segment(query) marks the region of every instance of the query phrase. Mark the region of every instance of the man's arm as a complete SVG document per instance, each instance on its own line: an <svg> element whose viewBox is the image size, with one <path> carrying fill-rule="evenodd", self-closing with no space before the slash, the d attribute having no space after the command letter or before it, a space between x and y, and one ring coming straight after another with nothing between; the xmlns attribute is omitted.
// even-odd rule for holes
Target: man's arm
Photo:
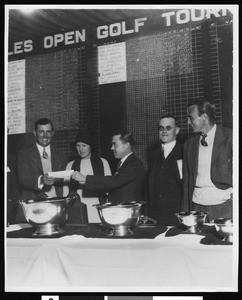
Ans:
<svg viewBox="0 0 242 300"><path fill-rule="evenodd" d="M75 177L81 184L85 184L85 187L91 190L102 190L107 191L122 187L123 186L139 178L143 178L144 174L144 170L142 162L136 161L135 162L127 166L117 174L113 176L97 176L89 175L85 176L81 174L79 177L75 171L72 177L75 181Z"/></svg>

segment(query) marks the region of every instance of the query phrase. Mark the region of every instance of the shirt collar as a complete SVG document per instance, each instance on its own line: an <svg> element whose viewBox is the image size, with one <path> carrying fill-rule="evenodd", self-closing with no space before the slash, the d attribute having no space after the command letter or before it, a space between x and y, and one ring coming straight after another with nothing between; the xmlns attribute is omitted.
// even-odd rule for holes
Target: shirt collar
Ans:
<svg viewBox="0 0 242 300"><path fill-rule="evenodd" d="M207 135L209 138L214 136L215 134L216 129L217 125L215 123L211 130L207 133Z"/></svg>
<svg viewBox="0 0 242 300"><path fill-rule="evenodd" d="M51 152L50 151L50 145L46 146L47 147L43 147L37 143L36 144L36 145L38 149L38 150L42 156L43 150L45 148L46 153L50 156Z"/></svg>
<svg viewBox="0 0 242 300"><path fill-rule="evenodd" d="M132 152L128 154L120 160L121 162L122 165L123 163L128 157L129 156L134 152Z"/></svg>
<svg viewBox="0 0 242 300"><path fill-rule="evenodd" d="M206 133L207 135L206 140L209 144L213 141L215 134L217 126L215 123L214 125L210 130L210 131ZM202 136L201 137L202 139Z"/></svg>
<svg viewBox="0 0 242 300"><path fill-rule="evenodd" d="M162 142L161 146L162 144L162 150L163 148L166 152L166 149L168 151L174 148L175 144L176 144L176 140L173 141L169 143L163 144Z"/></svg>

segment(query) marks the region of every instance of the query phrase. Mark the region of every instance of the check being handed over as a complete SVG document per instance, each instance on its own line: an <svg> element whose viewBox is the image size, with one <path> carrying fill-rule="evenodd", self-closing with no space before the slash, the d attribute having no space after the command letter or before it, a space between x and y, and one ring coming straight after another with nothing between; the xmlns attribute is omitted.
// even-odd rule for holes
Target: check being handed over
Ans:
<svg viewBox="0 0 242 300"><path fill-rule="evenodd" d="M48 174L50 177L59 178L70 179L71 176L74 171L72 170L66 170L64 171L48 172Z"/></svg>

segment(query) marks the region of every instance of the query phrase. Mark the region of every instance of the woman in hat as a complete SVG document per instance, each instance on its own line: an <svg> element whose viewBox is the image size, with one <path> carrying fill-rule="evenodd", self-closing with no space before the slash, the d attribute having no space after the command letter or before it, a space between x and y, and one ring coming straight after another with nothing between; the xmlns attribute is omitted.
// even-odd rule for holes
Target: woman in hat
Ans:
<svg viewBox="0 0 242 300"><path fill-rule="evenodd" d="M78 133L74 143L75 149L78 155L76 159L72 161L67 164L66 170L71 170L78 171L86 175L97 175L106 176L111 175L110 167L106 159L100 157L94 153L93 148L94 145L91 132L86 129L82 130ZM96 208L96 207L92 205L98 204L102 204L106 202L106 193L91 191L71 180L68 185L69 186L64 186L64 194L73 193L77 192L79 194L81 202L85 204L87 208L87 217L89 223L100 223L101 221Z"/></svg>

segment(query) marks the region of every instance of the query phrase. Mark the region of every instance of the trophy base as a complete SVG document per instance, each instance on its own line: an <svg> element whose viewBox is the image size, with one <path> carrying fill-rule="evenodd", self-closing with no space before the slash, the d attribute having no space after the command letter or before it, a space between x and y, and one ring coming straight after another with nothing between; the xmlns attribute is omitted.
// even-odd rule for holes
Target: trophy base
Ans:
<svg viewBox="0 0 242 300"><path fill-rule="evenodd" d="M60 226L53 224L46 224L44 225L38 226L34 233L31 235L36 236L50 236L56 234L62 233L63 231Z"/></svg>
<svg viewBox="0 0 242 300"><path fill-rule="evenodd" d="M118 227L114 227L109 234L109 236L113 236L117 237L120 236L120 237L133 235L134 233L131 231L129 227L123 226L116 226Z"/></svg>

